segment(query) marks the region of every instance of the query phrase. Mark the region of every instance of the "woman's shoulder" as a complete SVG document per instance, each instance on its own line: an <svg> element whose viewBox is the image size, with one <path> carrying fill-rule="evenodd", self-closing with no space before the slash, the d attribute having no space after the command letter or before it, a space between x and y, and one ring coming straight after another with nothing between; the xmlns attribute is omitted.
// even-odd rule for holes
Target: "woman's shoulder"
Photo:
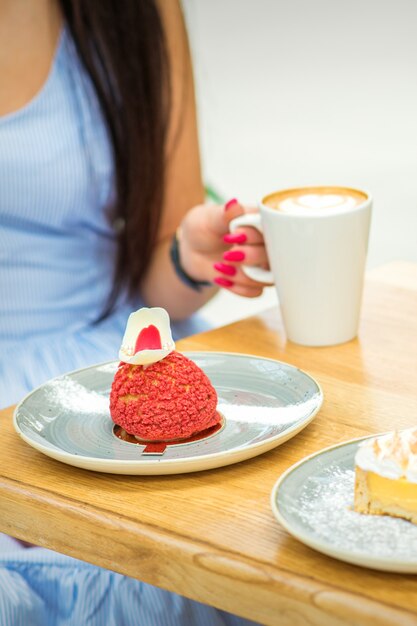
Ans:
<svg viewBox="0 0 417 626"><path fill-rule="evenodd" d="M62 18L56 10L46 8L46 3L40 3L38 8L34 7L32 17L36 19L29 19L19 8L21 3L10 3L10 9L0 21L0 118L13 114L26 106L41 92L51 73L60 39L60 34L62 26Z"/></svg>

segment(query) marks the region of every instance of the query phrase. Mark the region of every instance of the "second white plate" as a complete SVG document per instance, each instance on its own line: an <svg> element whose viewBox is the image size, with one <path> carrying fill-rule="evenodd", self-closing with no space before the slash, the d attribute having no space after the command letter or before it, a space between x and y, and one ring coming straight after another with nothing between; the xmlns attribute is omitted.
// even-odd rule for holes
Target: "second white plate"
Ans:
<svg viewBox="0 0 417 626"><path fill-rule="evenodd" d="M305 459L288 469L276 482L271 495L271 504L274 515L290 534L307 545L334 558L365 567L381 570L402 573L417 573L417 526L407 521L386 516L366 515L356 513L353 509L354 487L354 459L357 448L363 438L327 448Z"/></svg>
<svg viewBox="0 0 417 626"><path fill-rule="evenodd" d="M218 393L218 409L225 418L225 425L220 431L208 438L168 447L162 456L145 456L143 446L122 441L115 436L109 412L109 393L118 362L107 363L76 371L49 381L29 394L16 408L14 416L15 429L28 444L50 457L71 465L95 471L124 474L171 474L197 471L224 466L253 457L269 450L293 437L313 419L323 401L322 391L316 381L307 374L290 365L273 360L246 355L212 352L184 353L205 371Z"/></svg>

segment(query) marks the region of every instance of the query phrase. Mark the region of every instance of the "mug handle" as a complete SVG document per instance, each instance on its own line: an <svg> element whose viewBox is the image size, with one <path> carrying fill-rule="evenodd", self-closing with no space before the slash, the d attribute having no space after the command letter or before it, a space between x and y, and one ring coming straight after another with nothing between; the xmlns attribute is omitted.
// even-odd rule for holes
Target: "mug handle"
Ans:
<svg viewBox="0 0 417 626"><path fill-rule="evenodd" d="M259 232L263 234L261 218L260 213L247 213L232 220L229 225L229 229L232 234L236 229L242 226L248 226L256 228ZM273 272L269 271L257 266L244 266L241 267L243 271L248 277L257 282L270 284L274 282Z"/></svg>

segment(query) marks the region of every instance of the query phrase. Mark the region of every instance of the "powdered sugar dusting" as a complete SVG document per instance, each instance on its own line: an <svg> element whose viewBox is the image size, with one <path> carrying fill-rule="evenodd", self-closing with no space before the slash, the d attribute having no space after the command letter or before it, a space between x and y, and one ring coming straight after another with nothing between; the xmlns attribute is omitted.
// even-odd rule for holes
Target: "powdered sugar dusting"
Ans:
<svg viewBox="0 0 417 626"><path fill-rule="evenodd" d="M68 376L65 376L48 382L44 387L47 402L51 405L57 406L62 406L65 410L80 413L109 413L109 399L107 394L103 395L93 390L88 389L84 386Z"/></svg>
<svg viewBox="0 0 417 626"><path fill-rule="evenodd" d="M374 557L411 561L417 560L417 526L407 521L386 516L366 515L353 512L354 471L350 469L342 469L336 465L330 465L321 472L307 479L291 508L291 512L301 523L304 529L308 529L316 538L341 550L364 554Z"/></svg>

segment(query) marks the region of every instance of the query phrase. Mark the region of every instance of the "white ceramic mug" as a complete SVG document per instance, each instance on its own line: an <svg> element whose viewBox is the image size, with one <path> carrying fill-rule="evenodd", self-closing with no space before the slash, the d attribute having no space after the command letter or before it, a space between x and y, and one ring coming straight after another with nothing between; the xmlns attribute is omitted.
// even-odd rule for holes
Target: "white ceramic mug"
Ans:
<svg viewBox="0 0 417 626"><path fill-rule="evenodd" d="M282 190L265 196L259 204L259 213L243 215L232 221L230 227L231 233L241 226L252 226L263 232L272 273L257 267L244 267L244 272L256 281L275 284L277 291L284 324L288 339L296 343L308 346L326 346L346 342L357 336L371 216L372 198L368 192L346 187L328 186L317 186Z"/></svg>

